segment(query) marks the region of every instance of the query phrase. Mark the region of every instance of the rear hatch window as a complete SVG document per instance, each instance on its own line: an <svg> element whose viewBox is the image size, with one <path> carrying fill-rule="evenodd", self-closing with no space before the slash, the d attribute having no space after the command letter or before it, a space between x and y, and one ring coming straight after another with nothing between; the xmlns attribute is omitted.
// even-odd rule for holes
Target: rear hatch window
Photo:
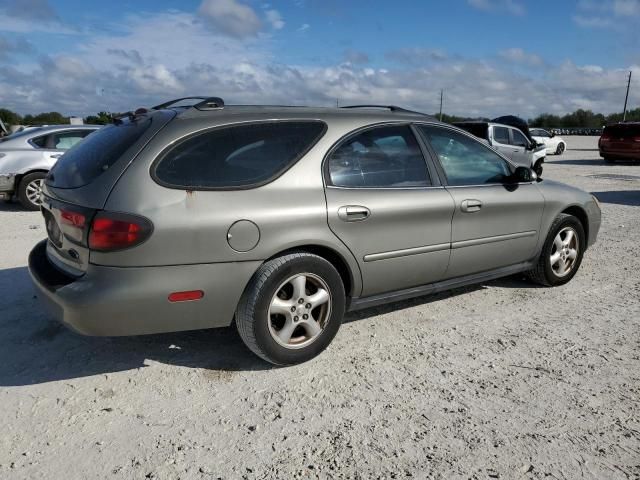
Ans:
<svg viewBox="0 0 640 480"><path fill-rule="evenodd" d="M95 132L66 152L55 165L50 172L46 181L47 185L55 188L70 189L81 187L94 181L110 168L122 155L128 149L138 140L151 125L151 118L143 117L136 119L126 119L117 124L109 125Z"/></svg>
<svg viewBox="0 0 640 480"><path fill-rule="evenodd" d="M605 127L603 134L604 135L611 137L614 139L623 139L625 140L640 136L640 124L620 124L618 125L613 125Z"/></svg>

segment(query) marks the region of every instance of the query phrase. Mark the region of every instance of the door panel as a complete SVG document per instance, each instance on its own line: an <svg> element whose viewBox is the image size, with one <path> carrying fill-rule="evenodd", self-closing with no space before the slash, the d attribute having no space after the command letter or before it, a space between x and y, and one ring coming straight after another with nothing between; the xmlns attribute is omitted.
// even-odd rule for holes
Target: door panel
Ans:
<svg viewBox="0 0 640 480"><path fill-rule="evenodd" d="M363 296L401 289L442 280L448 265L450 252L451 219L454 207L451 195L443 187L418 189L354 189L327 187L326 192L329 227L347 246L357 259L363 275ZM357 206L366 207L370 213L367 218L349 222L341 218L340 209L345 206Z"/></svg>
<svg viewBox="0 0 640 480"><path fill-rule="evenodd" d="M450 265L447 274L448 278L485 271L530 260L535 253L544 203L544 199L535 184L520 184L508 187L497 185L461 187L447 187L457 204L452 223L452 251ZM469 212L463 211L463 204L470 199L477 200L482 204L480 209Z"/></svg>
<svg viewBox="0 0 640 480"><path fill-rule="evenodd" d="M453 198L443 187L434 186L423 153L411 128L406 124L376 126L359 131L348 137L333 150L326 161L326 194L329 226L357 258L363 277L363 296L407 288L441 280L448 266L450 251L451 219L453 214Z"/></svg>
<svg viewBox="0 0 640 480"><path fill-rule="evenodd" d="M420 126L419 130L436 154L447 179L447 189L455 203L451 234L452 250L446 277L451 278L499 268L530 260L535 253L544 203L543 197L535 184L512 184L513 167L501 157L474 137L446 127L434 126Z"/></svg>
<svg viewBox="0 0 640 480"><path fill-rule="evenodd" d="M532 152L526 149L526 147L529 143L525 136L520 132L511 128L510 129L512 152L510 158L516 164L520 166L531 167L532 165Z"/></svg>

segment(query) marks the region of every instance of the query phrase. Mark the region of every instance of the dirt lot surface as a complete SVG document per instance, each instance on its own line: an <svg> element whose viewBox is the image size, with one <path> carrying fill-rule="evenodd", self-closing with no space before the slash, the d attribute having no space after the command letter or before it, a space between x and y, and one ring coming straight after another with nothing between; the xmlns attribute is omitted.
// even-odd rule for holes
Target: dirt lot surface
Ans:
<svg viewBox="0 0 640 480"><path fill-rule="evenodd" d="M271 368L250 354L232 329L130 338L89 338L76 335L48 319L35 297L25 265L29 249L45 235L41 214L22 211L16 204L0 204L0 478L22 479L165 478L447 478L564 479L640 479L640 164L604 165L595 149L596 138L568 137L568 151L560 157L549 157L543 175L596 193L603 206L603 223L597 244L587 253L580 271L571 284L555 289L537 288L518 277L350 314L330 348L316 360L292 368Z"/></svg>

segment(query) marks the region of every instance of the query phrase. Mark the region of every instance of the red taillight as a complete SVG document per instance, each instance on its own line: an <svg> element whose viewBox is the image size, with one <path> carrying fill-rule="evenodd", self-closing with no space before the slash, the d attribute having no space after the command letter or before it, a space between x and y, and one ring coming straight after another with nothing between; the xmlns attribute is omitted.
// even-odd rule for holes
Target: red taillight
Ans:
<svg viewBox="0 0 640 480"><path fill-rule="evenodd" d="M69 225L80 228L84 227L86 219L84 215L80 213L68 210L60 210L60 216L61 222L64 226L64 224Z"/></svg>
<svg viewBox="0 0 640 480"><path fill-rule="evenodd" d="M199 300L204 297L204 292L201 290L195 290L191 291L174 292L169 294L168 299L170 302L178 302Z"/></svg>
<svg viewBox="0 0 640 480"><path fill-rule="evenodd" d="M640 142L640 136L635 136L633 139L634 142Z"/></svg>
<svg viewBox="0 0 640 480"><path fill-rule="evenodd" d="M92 223L88 239L88 244L90 249L104 251L110 251L128 248L137 245L147 239L151 232L151 226L148 220L130 215L101 212L97 214Z"/></svg>
<svg viewBox="0 0 640 480"><path fill-rule="evenodd" d="M600 139L601 142L607 142L611 140L611 137L608 135L602 135Z"/></svg>
<svg viewBox="0 0 640 480"><path fill-rule="evenodd" d="M86 223L86 218L84 214L72 210L62 209L60 211L60 228L67 237L78 243L83 241L84 234Z"/></svg>

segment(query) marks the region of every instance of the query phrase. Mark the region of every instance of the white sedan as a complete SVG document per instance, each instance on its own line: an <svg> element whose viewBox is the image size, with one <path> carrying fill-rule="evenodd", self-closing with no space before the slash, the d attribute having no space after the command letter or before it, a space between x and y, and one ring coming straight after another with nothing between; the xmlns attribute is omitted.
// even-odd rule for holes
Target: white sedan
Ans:
<svg viewBox="0 0 640 480"><path fill-rule="evenodd" d="M542 144L546 147L546 153L560 155L566 150L566 142L560 137L544 129L538 128L531 128L530 133L532 137L537 143Z"/></svg>

